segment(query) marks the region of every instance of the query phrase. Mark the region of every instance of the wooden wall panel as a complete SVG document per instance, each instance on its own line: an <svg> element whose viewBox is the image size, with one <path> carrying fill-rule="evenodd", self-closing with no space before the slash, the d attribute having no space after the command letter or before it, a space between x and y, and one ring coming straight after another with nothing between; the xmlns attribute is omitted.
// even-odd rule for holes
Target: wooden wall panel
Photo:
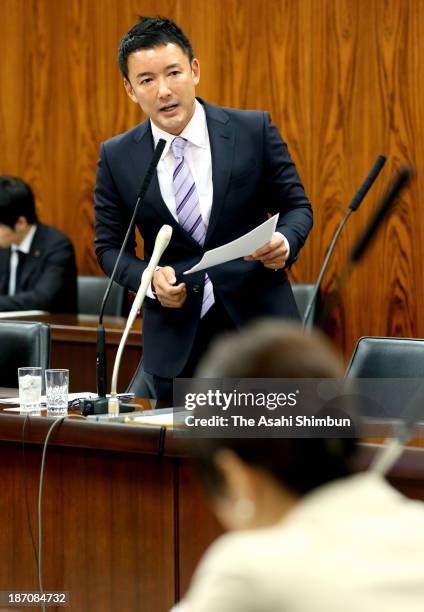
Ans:
<svg viewBox="0 0 424 612"><path fill-rule="evenodd" d="M136 124L142 118L140 110L125 95L116 62L116 51L120 38L140 14L161 14L176 19L190 36L203 71L198 93L213 103L243 108L268 109L287 141L315 209L315 228L291 276L299 282L315 279L333 233L350 200L379 152L390 157L373 191L347 226L323 287L330 291L354 241L397 168L408 162L418 170L416 178L399 203L364 262L355 271L327 327L347 356L360 334L379 334L424 336L422 259L424 236L421 208L424 195L424 180L421 175L424 150L424 0L217 0L201 3L196 0L0 0L0 140L0 172L21 175L34 186L41 218L67 232L75 243L80 273L98 273L93 246L92 194L99 142Z"/></svg>

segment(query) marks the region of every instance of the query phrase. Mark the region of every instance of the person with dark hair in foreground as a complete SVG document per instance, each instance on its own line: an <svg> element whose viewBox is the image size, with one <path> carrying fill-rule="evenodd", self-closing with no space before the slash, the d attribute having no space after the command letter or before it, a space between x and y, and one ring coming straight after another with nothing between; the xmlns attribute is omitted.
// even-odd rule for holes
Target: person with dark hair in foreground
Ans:
<svg viewBox="0 0 424 612"><path fill-rule="evenodd" d="M195 458L217 515L225 527L235 531L217 539L203 557L182 602L174 608L175 612L420 612L424 609L424 504L406 498L395 490L382 478L372 473L351 473L356 444L352 439L282 438L227 438L223 437L193 442ZM297 326L275 322L260 322L218 340L201 364L198 374L202 378L251 378L262 377L293 378L339 378L343 376L341 364L327 342L320 335L305 336Z"/></svg>
<svg viewBox="0 0 424 612"><path fill-rule="evenodd" d="M29 186L21 179L10 176L0 176L0 311L39 310L64 313L77 311L77 273L73 245L65 234L52 227L39 223L36 211L33 193Z"/></svg>
<svg viewBox="0 0 424 612"><path fill-rule="evenodd" d="M261 315L295 319L299 317L285 268L294 262L312 226L312 210L286 145L267 113L216 107L194 96L200 77L200 66L187 37L173 21L159 17L144 17L126 33L120 44L118 58L126 92L132 101L140 105L148 120L134 128L103 143L100 148L95 194L96 252L100 266L110 276L134 209L141 182L152 156L154 147L161 138L166 144L149 189L139 211L136 224L144 240L144 262L135 256L135 240L133 234L117 269L117 282L135 292L152 253L156 235L164 223L173 228L172 238L153 277L152 287L144 305L143 328L143 364L137 395L171 400L173 377L190 377L212 338L224 330L236 328ZM275 233L268 243L244 259L239 259L187 276L181 275L200 260L203 253L240 237L276 213L280 213Z"/></svg>

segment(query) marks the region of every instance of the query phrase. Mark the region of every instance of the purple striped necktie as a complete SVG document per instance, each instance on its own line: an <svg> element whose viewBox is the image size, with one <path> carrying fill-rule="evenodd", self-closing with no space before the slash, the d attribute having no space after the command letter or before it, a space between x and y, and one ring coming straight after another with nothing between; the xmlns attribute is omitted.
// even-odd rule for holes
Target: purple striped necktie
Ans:
<svg viewBox="0 0 424 612"><path fill-rule="evenodd" d="M199 199L194 180L189 167L184 158L184 149L188 140L181 137L176 137L171 144L175 159L175 167L173 175L173 184L175 197L176 209L179 223L199 244L203 246L206 234L206 226L201 215ZM215 302L212 283L206 273L201 312L201 319Z"/></svg>

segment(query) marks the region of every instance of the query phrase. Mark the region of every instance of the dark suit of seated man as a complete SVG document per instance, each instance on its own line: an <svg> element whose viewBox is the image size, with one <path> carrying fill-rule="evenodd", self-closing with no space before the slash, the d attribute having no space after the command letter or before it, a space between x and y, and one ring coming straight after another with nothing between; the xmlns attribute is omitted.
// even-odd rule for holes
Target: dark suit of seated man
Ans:
<svg viewBox="0 0 424 612"><path fill-rule="evenodd" d="M12 311L36 309L52 312L77 312L77 288L76 281L77 273L73 245L66 235L52 227L39 223L36 212L33 193L28 185L18 178L3 175L0 179L0 248L0 303L0 311Z"/></svg>

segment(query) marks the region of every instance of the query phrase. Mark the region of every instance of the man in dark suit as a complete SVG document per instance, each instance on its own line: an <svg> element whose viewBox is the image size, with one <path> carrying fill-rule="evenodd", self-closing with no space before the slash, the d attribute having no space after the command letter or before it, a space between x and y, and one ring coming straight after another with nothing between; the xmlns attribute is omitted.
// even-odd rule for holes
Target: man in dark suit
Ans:
<svg viewBox="0 0 424 612"><path fill-rule="evenodd" d="M73 245L66 235L52 227L38 223L33 194L28 185L18 178L3 175L0 179L0 248L0 303L0 311L30 310L34 309L52 312L76 312L77 304L76 266Z"/></svg>
<svg viewBox="0 0 424 612"><path fill-rule="evenodd" d="M258 316L299 318L285 269L295 261L312 225L312 210L286 146L267 113L220 108L195 98L195 88L199 81L200 69L189 40L175 23L165 18L142 18L122 39L119 51L119 62L127 95L141 107L149 119L137 127L102 144L96 182L96 252L100 264L107 274L111 273L135 205L138 189L158 140L162 138L167 142L151 185L137 217L136 224L144 240L144 262L135 257L135 239L133 235L117 269L117 282L133 291L137 290L153 249L156 236L163 223L173 226L173 237L152 280L152 290L145 302L143 332L143 380L138 392L162 399L171 397L173 376L189 377L212 338L220 332L237 327ZM277 230L271 241L243 260L239 259L183 278L182 273L200 260L204 252L242 236L275 213L280 213Z"/></svg>

